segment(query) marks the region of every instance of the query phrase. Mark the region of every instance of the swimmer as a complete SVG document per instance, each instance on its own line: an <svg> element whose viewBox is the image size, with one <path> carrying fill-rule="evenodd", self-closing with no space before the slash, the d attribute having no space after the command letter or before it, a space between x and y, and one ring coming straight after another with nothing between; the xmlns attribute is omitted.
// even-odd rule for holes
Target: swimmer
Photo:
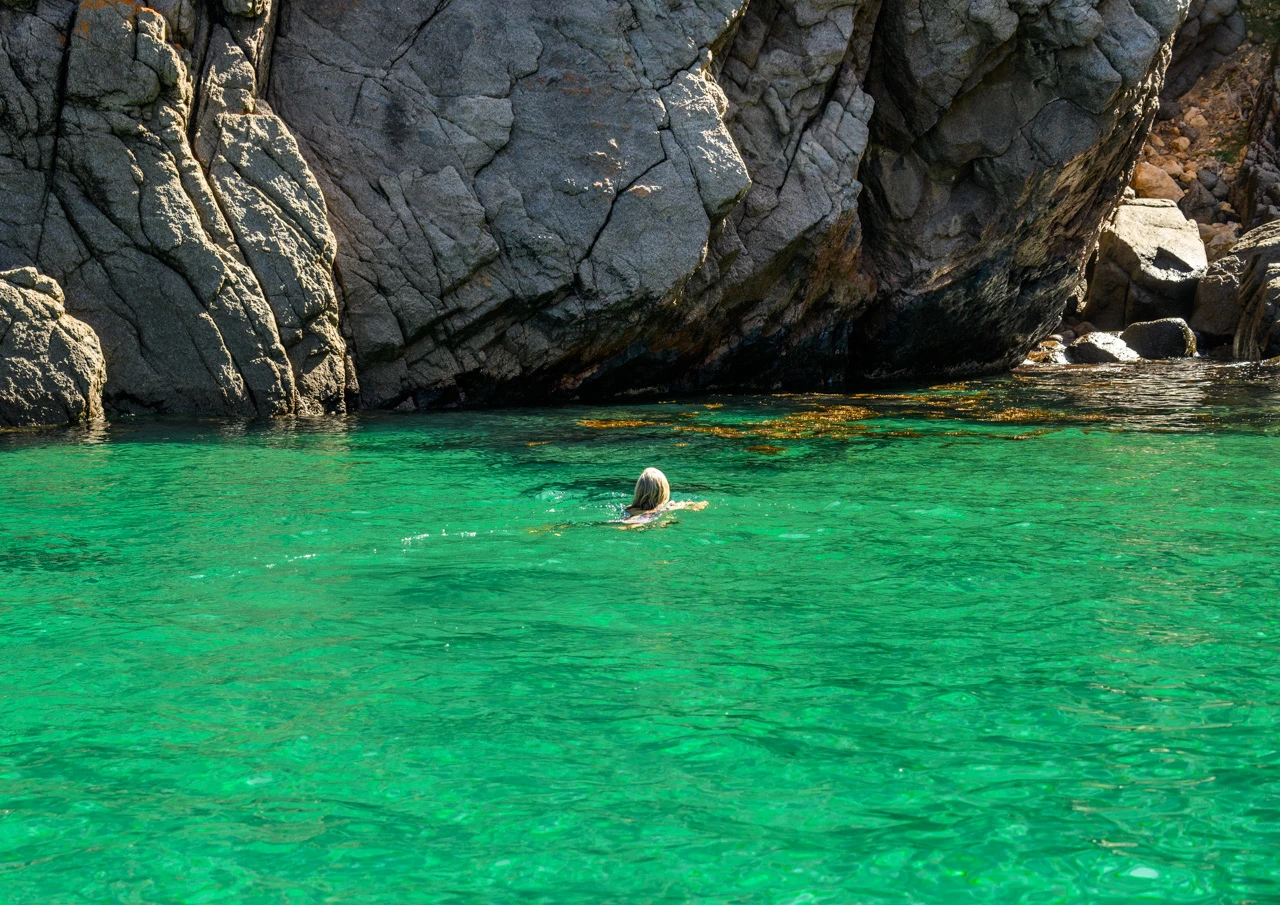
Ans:
<svg viewBox="0 0 1280 905"><path fill-rule="evenodd" d="M665 475L657 469L650 467L643 471L636 483L633 502L626 509L627 517L622 520L624 526L632 527L649 523L669 512L684 509L696 511L707 507L707 501L671 501L670 496L670 485Z"/></svg>

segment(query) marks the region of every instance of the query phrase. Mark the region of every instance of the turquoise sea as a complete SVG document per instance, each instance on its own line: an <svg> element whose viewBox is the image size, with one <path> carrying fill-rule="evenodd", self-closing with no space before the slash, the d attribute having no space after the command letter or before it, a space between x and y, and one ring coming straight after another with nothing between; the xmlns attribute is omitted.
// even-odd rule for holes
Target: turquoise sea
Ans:
<svg viewBox="0 0 1280 905"><path fill-rule="evenodd" d="M1073 369L835 397L709 397L617 405L245 423L125 420L101 429L0 434L0 903L555 903L1280 903L1280 374L1263 368L1146 365L1135 369ZM614 525L639 470L651 464L667 472L677 497L710 504L640 531Z"/></svg>

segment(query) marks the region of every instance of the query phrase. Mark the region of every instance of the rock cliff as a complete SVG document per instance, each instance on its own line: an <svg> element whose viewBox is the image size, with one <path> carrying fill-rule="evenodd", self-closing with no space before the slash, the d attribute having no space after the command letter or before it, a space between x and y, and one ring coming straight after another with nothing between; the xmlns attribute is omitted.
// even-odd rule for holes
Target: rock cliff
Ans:
<svg viewBox="0 0 1280 905"><path fill-rule="evenodd" d="M32 267L63 286L67 310L97 333L106 362L107 411L270 415L610 395L650 389L829 387L863 375L976 372L1014 364L1079 291L1085 262L1133 171L1189 0L533 0L219 0L0 0L0 256L0 268Z"/></svg>

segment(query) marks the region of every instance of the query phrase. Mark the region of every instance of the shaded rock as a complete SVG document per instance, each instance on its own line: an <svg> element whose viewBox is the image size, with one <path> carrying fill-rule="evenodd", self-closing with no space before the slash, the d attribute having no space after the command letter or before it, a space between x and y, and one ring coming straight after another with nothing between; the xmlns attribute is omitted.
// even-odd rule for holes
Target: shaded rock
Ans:
<svg viewBox="0 0 1280 905"><path fill-rule="evenodd" d="M1236 242L1231 252L1212 264L1198 285L1190 327L1216 341L1231 337L1235 357L1255 361L1267 355L1273 341L1272 330L1277 320L1276 307L1280 290L1280 220L1248 232Z"/></svg>
<svg viewBox="0 0 1280 905"><path fill-rule="evenodd" d="M1213 196L1212 192L1197 179L1191 182L1182 198L1178 203L1179 208L1187 219L1206 224L1213 222L1218 212L1219 201Z"/></svg>
<svg viewBox="0 0 1280 905"><path fill-rule="evenodd" d="M1280 47L1276 48L1268 77L1262 81L1250 119L1248 144L1245 157L1232 190L1231 198L1244 226L1248 230L1280 219Z"/></svg>
<svg viewBox="0 0 1280 905"><path fill-rule="evenodd" d="M1254 361L1280 354L1280 229L1280 221L1256 229L1242 237L1230 257L1239 268L1239 286L1237 300L1240 316L1234 340L1234 352L1237 359Z"/></svg>
<svg viewBox="0 0 1280 905"><path fill-rule="evenodd" d="M1074 341L1067 351L1068 358L1072 363L1091 364L1120 363L1139 361L1141 357L1121 339L1109 333L1095 331Z"/></svg>
<svg viewBox="0 0 1280 905"><path fill-rule="evenodd" d="M1194 357L1198 349L1195 335L1185 321L1179 318L1167 318L1154 321L1135 323L1127 327L1119 338L1143 359L1165 359Z"/></svg>
<svg viewBox="0 0 1280 905"><path fill-rule="evenodd" d="M1233 339L1239 322L1240 313L1239 292L1239 280L1244 268L1244 259L1233 254L1227 254L1212 263L1197 285L1193 306L1193 314L1188 323L1193 330L1210 337Z"/></svg>
<svg viewBox="0 0 1280 905"><path fill-rule="evenodd" d="M1139 198L1154 199L1162 199L1178 202L1183 198L1184 192L1174 178L1163 169L1147 161L1142 161L1137 165L1131 185Z"/></svg>
<svg viewBox="0 0 1280 905"><path fill-rule="evenodd" d="M89 326L65 314L63 293L56 282L28 267L0 273L0 426L50 425L82 422L102 417L102 390L107 376L99 341Z"/></svg>
<svg viewBox="0 0 1280 905"><path fill-rule="evenodd" d="M1192 0L1186 19L1179 29L1173 49L1173 57L1161 93L1161 99L1173 103L1192 88L1196 81L1207 71L1225 60L1244 42L1247 32L1245 21L1239 10L1237 0Z"/></svg>
<svg viewBox="0 0 1280 905"><path fill-rule="evenodd" d="M1132 322L1190 316L1197 282L1206 271L1208 263L1196 224L1187 220L1172 201L1153 199L1139 199L1121 205L1101 236L1084 315L1101 329L1119 330Z"/></svg>
<svg viewBox="0 0 1280 905"><path fill-rule="evenodd" d="M1172 39L1188 6L1185 2L1025 3L885 0L877 26L867 90L876 102L871 143L862 173L867 189L861 216L868 238L866 249L879 290L868 315L852 327L851 373L872 376L990 370L1021 359L1032 342L1057 322L1080 279L1102 220L1120 198L1158 104L1157 91Z"/></svg>

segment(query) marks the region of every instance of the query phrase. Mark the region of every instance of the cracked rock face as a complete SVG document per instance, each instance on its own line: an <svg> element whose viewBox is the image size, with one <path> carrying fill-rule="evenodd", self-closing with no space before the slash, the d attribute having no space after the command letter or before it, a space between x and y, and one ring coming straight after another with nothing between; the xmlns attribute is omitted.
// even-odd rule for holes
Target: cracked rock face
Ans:
<svg viewBox="0 0 1280 905"><path fill-rule="evenodd" d="M196 82L195 32L211 32L207 8L184 2L156 3L154 8L127 0L83 0L79 4L41 2L33 12L0 10L8 62L6 104L22 115L1 118L6 146L0 149L0 180L19 185L24 203L3 227L3 264L34 264L63 284L69 310L96 330L107 361L106 405L110 411L258 416L343 410L346 389L345 347L337 331L338 305L330 274L335 247L321 195L287 130L267 111L254 115L255 72L236 72L225 29L206 42L214 59L210 78ZM201 126L209 156L198 160L192 145L193 108L198 97L207 114Z"/></svg>
<svg viewBox="0 0 1280 905"><path fill-rule="evenodd" d="M14 201L0 209L0 267L36 266L62 283L69 311L97 331L106 358L108 411L267 415L614 395L650 389L839 387L850 376L987 370L1016 362L1072 295L1102 222L1118 202L1157 104L1161 75L1190 0L427 0L424 4L385 0L5 0L0 5L0 189Z"/></svg>
<svg viewBox="0 0 1280 905"><path fill-rule="evenodd" d="M771 320L801 314L794 283L773 299L763 281L835 233L848 236L859 186L855 177L870 107L848 69L859 0L748 4L743 0L658 4L586 0L564 7L523 0L444 0L426 5L380 3L376 15L347 3L285 3L275 44L270 97L318 165L339 237L338 267L366 404L429 403L453 393L480 398L571 392L597 385L665 383L698 367L713 367L752 335L778 332Z"/></svg>
<svg viewBox="0 0 1280 905"><path fill-rule="evenodd" d="M56 282L29 267L0 272L0 426L55 425L88 421L102 417L102 394L107 372L98 339L89 326L65 314L62 291Z"/></svg>
<svg viewBox="0 0 1280 905"><path fill-rule="evenodd" d="M755 2L732 0L654 4L590 0L561 6L524 0L456 0L419 6L386 2L353 31L346 3L285 2L275 45L270 99L298 135L326 191L339 241L338 265L365 405L426 404L460 395L477 400L704 382L722 373L780 367L795 336L835 324L828 307L849 306L847 285L831 290L856 243L857 171L872 105L860 88L857 28L867 10L862 0ZM770 348L763 365L751 356L753 347ZM826 274L812 266L825 250Z"/></svg>

